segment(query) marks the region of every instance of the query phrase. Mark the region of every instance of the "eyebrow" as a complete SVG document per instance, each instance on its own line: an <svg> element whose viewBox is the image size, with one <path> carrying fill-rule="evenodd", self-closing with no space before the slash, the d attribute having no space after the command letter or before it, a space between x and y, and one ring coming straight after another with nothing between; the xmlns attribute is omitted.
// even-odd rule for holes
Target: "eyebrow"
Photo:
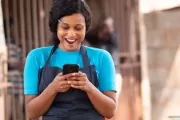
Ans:
<svg viewBox="0 0 180 120"><path fill-rule="evenodd" d="M63 24L70 25L67 23L65 23L60 20L57 21L61 24ZM75 24L77 25L84 26L81 24Z"/></svg>
<svg viewBox="0 0 180 120"><path fill-rule="evenodd" d="M78 25L83 26L85 25L79 24L75 24Z"/></svg>

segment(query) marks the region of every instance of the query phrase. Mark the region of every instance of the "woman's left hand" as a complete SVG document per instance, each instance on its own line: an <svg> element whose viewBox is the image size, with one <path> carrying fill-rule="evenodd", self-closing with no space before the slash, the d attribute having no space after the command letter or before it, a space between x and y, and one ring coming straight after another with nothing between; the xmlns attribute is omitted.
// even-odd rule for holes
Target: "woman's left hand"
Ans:
<svg viewBox="0 0 180 120"><path fill-rule="evenodd" d="M71 77L66 80L68 80L68 84L70 84L72 88L78 89L82 90L86 92L90 91L93 85L88 79L86 74L81 72L77 73L73 73L75 74Z"/></svg>

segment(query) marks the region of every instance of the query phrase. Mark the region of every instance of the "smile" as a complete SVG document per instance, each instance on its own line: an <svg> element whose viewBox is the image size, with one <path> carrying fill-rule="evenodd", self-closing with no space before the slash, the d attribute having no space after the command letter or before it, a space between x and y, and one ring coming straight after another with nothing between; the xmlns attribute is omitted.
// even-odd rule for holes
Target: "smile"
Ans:
<svg viewBox="0 0 180 120"><path fill-rule="evenodd" d="M73 39L69 39L65 38L65 41L70 44L72 44L77 40Z"/></svg>

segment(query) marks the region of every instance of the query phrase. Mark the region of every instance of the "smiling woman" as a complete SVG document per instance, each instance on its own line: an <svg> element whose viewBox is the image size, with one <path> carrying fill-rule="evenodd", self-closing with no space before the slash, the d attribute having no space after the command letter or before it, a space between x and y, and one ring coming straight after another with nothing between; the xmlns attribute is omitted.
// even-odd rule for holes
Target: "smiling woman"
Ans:
<svg viewBox="0 0 180 120"><path fill-rule="evenodd" d="M54 45L41 48L37 48L33 50L28 54L24 70L24 92L26 100L26 108L29 118L34 119L43 116L43 120L78 120L82 119L91 120L104 120L104 117L109 118L113 117L115 111L116 105L115 71L114 64L111 55L107 51L100 49L84 46L81 44L84 39L86 33L90 26L91 22L91 13L87 5L84 0L53 0L52 8L50 12L49 25L51 32L55 35L57 39L54 39ZM63 75L62 73L63 69L63 65L75 64L79 66L79 72L71 73Z"/></svg>

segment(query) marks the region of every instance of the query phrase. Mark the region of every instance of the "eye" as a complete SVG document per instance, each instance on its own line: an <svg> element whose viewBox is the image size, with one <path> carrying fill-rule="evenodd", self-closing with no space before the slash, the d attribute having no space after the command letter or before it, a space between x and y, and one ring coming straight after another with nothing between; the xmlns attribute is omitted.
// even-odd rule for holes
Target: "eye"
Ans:
<svg viewBox="0 0 180 120"><path fill-rule="evenodd" d="M70 28L66 26L62 26L62 27L64 30L68 30Z"/></svg>
<svg viewBox="0 0 180 120"><path fill-rule="evenodd" d="M83 29L85 27L82 26L78 26L74 28L78 31L79 31Z"/></svg>
<svg viewBox="0 0 180 120"><path fill-rule="evenodd" d="M74 28L79 31L83 29L84 28Z"/></svg>

